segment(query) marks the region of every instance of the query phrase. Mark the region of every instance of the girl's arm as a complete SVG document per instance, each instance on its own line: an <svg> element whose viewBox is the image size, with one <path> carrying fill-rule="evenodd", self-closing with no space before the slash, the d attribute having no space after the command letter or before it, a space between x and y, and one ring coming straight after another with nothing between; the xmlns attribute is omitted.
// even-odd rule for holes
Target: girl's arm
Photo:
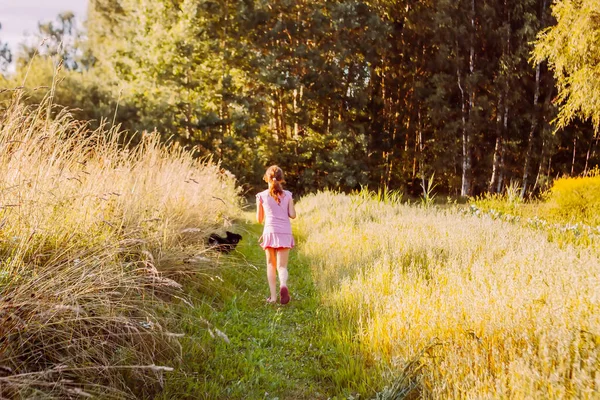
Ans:
<svg viewBox="0 0 600 400"><path fill-rule="evenodd" d="M296 217L296 211L295 211L293 199L290 199L290 201L288 207L288 214L291 219L295 219Z"/></svg>
<svg viewBox="0 0 600 400"><path fill-rule="evenodd" d="M257 201L257 209L256 216L257 222L262 224L264 219L264 211L262 203L259 201Z"/></svg>

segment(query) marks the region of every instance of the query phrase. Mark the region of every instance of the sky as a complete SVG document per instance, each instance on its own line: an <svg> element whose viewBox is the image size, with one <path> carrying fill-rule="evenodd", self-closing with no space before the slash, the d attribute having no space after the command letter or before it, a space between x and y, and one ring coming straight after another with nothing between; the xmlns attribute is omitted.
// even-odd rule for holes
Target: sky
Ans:
<svg viewBox="0 0 600 400"><path fill-rule="evenodd" d="M37 25L39 21L46 21L55 20L58 14L65 11L71 11L75 13L76 18L80 23L85 20L88 0L0 0L0 42L8 43L13 53L17 50L18 44L24 40L27 34L32 34L37 32Z"/></svg>

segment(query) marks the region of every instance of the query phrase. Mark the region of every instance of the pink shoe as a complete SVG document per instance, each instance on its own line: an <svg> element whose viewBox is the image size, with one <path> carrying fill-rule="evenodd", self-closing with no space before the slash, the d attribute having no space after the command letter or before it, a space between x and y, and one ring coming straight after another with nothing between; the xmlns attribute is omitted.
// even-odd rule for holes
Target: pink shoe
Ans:
<svg viewBox="0 0 600 400"><path fill-rule="evenodd" d="M288 289L286 286L282 286L280 289L280 303L282 304L286 304L290 301L290 297Z"/></svg>

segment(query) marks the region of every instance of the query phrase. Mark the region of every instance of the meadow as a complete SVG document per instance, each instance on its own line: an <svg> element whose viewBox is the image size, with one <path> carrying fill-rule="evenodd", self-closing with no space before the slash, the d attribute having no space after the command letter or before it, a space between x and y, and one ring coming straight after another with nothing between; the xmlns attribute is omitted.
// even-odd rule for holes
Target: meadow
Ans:
<svg viewBox="0 0 600 400"><path fill-rule="evenodd" d="M72 117L69 111L53 105L49 95L40 106L24 106L20 90L15 90L0 117L0 297L0 396L4 398L79 398L83 397L134 398L151 396L160 390L165 378L181 358L178 332L170 331L174 317L172 303L189 302L180 282L191 277L201 286L211 278L210 268L202 260L184 264L183 259L206 252L203 238L233 221L239 213L239 198L234 178L209 159L197 159L192 152L173 145L161 145L158 134L146 133L137 136L137 145L124 145L125 135L107 123L95 131Z"/></svg>
<svg viewBox="0 0 600 400"><path fill-rule="evenodd" d="M600 390L600 266L595 202L597 174L581 180L559 181L545 203L525 204L512 195L475 199L470 206L435 206L429 194L421 203L404 204L399 193L317 193L298 199L298 218L293 225L299 244L291 260L292 303L285 307L265 305L264 256L256 244L261 230L243 210L244 203L234 177L210 159L198 159L192 150L162 143L157 133L142 133L132 142L111 123L94 130L51 102L51 96L38 106L24 106L17 89L0 119L0 396L8 398L266 398L323 399L378 398L597 398ZM204 238L227 228L245 235L238 249L227 257L209 252Z"/></svg>
<svg viewBox="0 0 600 400"><path fill-rule="evenodd" d="M323 1L89 0L85 24L65 9L52 21L43 19L14 52L0 31L0 398L71 399L302 399L319 400L600 398L600 139L599 0L505 2L405 2L349 0ZM286 188L296 193L298 217L292 224L298 245L290 255L289 305L266 304L265 257L257 242L263 228L253 220L253 194L264 188L263 169L276 162L286 173ZM207 246L208 236L230 230L245 236L236 250L224 255ZM446 204L439 203L442 192L451 196Z"/></svg>
<svg viewBox="0 0 600 400"><path fill-rule="evenodd" d="M600 388L600 261L594 248L550 240L547 232L518 223L467 213L455 207L423 207L378 199L367 192L351 195L326 192L303 198L298 205L299 218L297 228L304 238L301 252L311 261L311 269L324 306L337 310L340 319L357 328L352 340L360 347L362 353L388 368L388 386L378 394L378 398L597 398Z"/></svg>

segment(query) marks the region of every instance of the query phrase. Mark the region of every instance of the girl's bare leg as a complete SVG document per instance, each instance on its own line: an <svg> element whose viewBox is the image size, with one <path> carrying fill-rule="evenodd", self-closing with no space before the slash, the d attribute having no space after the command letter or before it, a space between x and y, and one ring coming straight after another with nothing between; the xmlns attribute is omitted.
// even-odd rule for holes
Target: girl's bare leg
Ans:
<svg viewBox="0 0 600 400"><path fill-rule="evenodd" d="M280 288L282 286L288 287L287 286L288 272L287 268L289 255L289 249L277 249L276 253L277 259L276 258L277 266L277 270L279 277Z"/></svg>
<svg viewBox="0 0 600 400"><path fill-rule="evenodd" d="M277 261L276 250L272 248L266 248L265 251L266 255L267 267L267 276L270 292L270 296L269 301L273 302L277 302L277 290L276 286L277 276Z"/></svg>
<svg viewBox="0 0 600 400"><path fill-rule="evenodd" d="M290 300L289 289L288 291L287 284L288 273L287 266L289 253L289 249L278 249L277 254L277 269L279 277L280 285L280 304L287 304Z"/></svg>

